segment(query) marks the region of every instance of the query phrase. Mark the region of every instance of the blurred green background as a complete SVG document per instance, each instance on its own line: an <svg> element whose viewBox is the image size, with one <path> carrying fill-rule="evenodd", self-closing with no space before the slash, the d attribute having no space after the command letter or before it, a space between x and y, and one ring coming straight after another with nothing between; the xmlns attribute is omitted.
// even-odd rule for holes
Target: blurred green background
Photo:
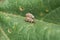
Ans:
<svg viewBox="0 0 60 40"><path fill-rule="evenodd" d="M60 40L60 0L0 0L0 40ZM23 21L25 20L25 14L29 12L32 13L35 17L35 23L31 23Z"/></svg>

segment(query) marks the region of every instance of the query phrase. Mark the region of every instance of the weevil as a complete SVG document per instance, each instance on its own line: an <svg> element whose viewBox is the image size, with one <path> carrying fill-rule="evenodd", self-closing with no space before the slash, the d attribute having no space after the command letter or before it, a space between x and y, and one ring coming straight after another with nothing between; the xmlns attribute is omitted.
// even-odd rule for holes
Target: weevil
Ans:
<svg viewBox="0 0 60 40"><path fill-rule="evenodd" d="M35 22L34 19L35 18L33 14L29 13L25 13L27 14L24 16L26 16L25 21L27 22L34 23Z"/></svg>

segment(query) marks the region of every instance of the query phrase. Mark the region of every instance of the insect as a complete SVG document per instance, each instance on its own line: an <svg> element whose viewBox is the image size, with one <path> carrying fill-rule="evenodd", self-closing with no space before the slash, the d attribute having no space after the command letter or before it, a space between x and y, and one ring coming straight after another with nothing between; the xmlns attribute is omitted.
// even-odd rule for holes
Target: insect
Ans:
<svg viewBox="0 0 60 40"><path fill-rule="evenodd" d="M27 13L26 16L27 17L34 19L34 15L30 14L32 13Z"/></svg>
<svg viewBox="0 0 60 40"><path fill-rule="evenodd" d="M34 15L33 15L30 13L26 13L25 17L26 15L25 21L27 22L34 23L34 17L35 19Z"/></svg>

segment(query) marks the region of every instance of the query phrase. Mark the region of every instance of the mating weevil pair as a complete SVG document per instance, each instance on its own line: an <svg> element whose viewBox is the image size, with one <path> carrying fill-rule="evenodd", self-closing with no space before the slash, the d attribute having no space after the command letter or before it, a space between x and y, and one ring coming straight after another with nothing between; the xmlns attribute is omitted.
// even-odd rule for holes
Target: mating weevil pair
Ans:
<svg viewBox="0 0 60 40"><path fill-rule="evenodd" d="M26 15L25 20L26 22L35 23L35 22L34 18L35 19L34 15L30 13L26 13L25 17Z"/></svg>

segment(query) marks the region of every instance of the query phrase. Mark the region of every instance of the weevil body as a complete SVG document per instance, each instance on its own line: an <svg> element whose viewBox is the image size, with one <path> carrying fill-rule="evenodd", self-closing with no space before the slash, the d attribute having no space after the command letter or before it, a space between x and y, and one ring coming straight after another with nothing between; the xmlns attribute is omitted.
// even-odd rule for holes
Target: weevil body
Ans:
<svg viewBox="0 0 60 40"><path fill-rule="evenodd" d="M27 17L26 17L25 21L27 22L34 23L34 19Z"/></svg>
<svg viewBox="0 0 60 40"><path fill-rule="evenodd" d="M31 13L27 13L26 16L25 21L32 23L34 23L34 17Z"/></svg>

